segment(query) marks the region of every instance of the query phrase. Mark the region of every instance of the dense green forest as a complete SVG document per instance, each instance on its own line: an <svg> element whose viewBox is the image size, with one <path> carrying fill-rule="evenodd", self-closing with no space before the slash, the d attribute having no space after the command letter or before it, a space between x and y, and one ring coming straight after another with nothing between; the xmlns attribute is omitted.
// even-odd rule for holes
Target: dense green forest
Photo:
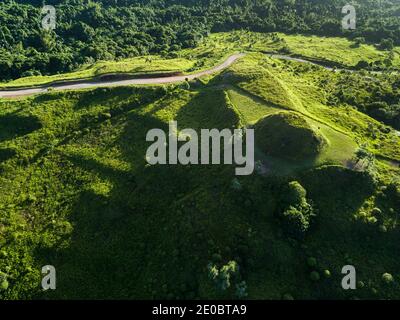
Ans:
<svg viewBox="0 0 400 320"><path fill-rule="evenodd" d="M8 80L30 75L49 74L74 70L80 65L102 59L109 60L156 53L168 56L182 48L195 47L205 35L211 32L245 29L262 32L280 31L287 33L307 33L328 36L343 35L354 38L364 38L370 42L380 44L386 47L400 43L400 4L395 1L383 0L378 2L374 0L353 1L357 11L357 28L353 31L344 31L340 26L343 15L340 9L348 2L344 0L217 0L100 0L96 1L86 0L5 0L0 3L0 80ZM57 28L49 33L41 29L41 8L44 3L57 6Z"/></svg>

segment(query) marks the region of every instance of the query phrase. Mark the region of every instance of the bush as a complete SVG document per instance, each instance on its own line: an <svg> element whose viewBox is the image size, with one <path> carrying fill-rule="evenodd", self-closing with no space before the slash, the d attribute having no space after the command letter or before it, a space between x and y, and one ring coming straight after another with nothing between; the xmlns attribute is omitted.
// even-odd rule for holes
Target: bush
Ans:
<svg viewBox="0 0 400 320"><path fill-rule="evenodd" d="M300 183L296 181L291 181L285 189L282 208L283 208L281 215L286 232L295 238L299 239L303 239L310 226L311 220L315 216L314 209L312 205L308 203L306 197L307 193Z"/></svg>
<svg viewBox="0 0 400 320"><path fill-rule="evenodd" d="M303 239L310 226L310 218L313 211L311 206L307 203L303 205L296 207L290 206L283 214L285 228L288 233L295 238L299 239Z"/></svg>
<svg viewBox="0 0 400 320"><path fill-rule="evenodd" d="M315 282L320 280L320 276L318 272L316 271L314 271L310 273L310 279Z"/></svg>
<svg viewBox="0 0 400 320"><path fill-rule="evenodd" d="M290 294L284 294L282 298L284 300L288 300L289 301L294 300L293 296Z"/></svg>
<svg viewBox="0 0 400 320"><path fill-rule="evenodd" d="M236 178L234 178L232 182L232 188L237 191L243 190L242 189L242 185L238 179Z"/></svg>
<svg viewBox="0 0 400 320"><path fill-rule="evenodd" d="M307 265L310 267L315 267L317 266L317 262L316 258L312 257L309 257L307 260Z"/></svg>
<svg viewBox="0 0 400 320"><path fill-rule="evenodd" d="M248 296L247 289L247 285L245 281L243 281L236 285L236 289L235 294L239 299L244 298Z"/></svg>
<svg viewBox="0 0 400 320"><path fill-rule="evenodd" d="M394 43L392 39L382 39L380 44L379 47L380 49L385 50L392 50L394 47Z"/></svg>
<svg viewBox="0 0 400 320"><path fill-rule="evenodd" d="M394 279L392 275L388 273L384 273L382 276L382 280L387 284L393 283L394 281Z"/></svg>
<svg viewBox="0 0 400 320"><path fill-rule="evenodd" d="M357 69L365 69L369 67L369 63L368 62L364 60L360 60L355 67Z"/></svg>
<svg viewBox="0 0 400 320"><path fill-rule="evenodd" d="M381 216L382 214L382 213L381 209L380 209L376 207L372 209L372 215L376 216L377 217Z"/></svg>
<svg viewBox="0 0 400 320"><path fill-rule="evenodd" d="M293 181L291 182L290 182L285 193L285 199L286 204L291 205L295 205L302 204L305 200L307 193L303 186L298 182L297 181Z"/></svg>
<svg viewBox="0 0 400 320"><path fill-rule="evenodd" d="M323 271L325 278L330 278L331 277L331 273L330 270L324 270L324 273Z"/></svg>
<svg viewBox="0 0 400 320"><path fill-rule="evenodd" d="M9 284L7 280L5 279L3 279L0 284L0 290L3 291L7 290L9 286Z"/></svg>
<svg viewBox="0 0 400 320"><path fill-rule="evenodd" d="M218 269L218 267L212 264L208 264L208 271L210 279L212 279L215 283L218 289L224 291L231 287L232 281L233 280L237 278L239 278L239 268L238 264L234 261L230 261L225 265Z"/></svg>
<svg viewBox="0 0 400 320"><path fill-rule="evenodd" d="M1 272L0 273L0 291L4 291L8 289L9 285L9 284L7 280L7 275Z"/></svg>
<svg viewBox="0 0 400 320"><path fill-rule="evenodd" d="M364 37L358 37L354 39L354 42L358 45L365 44L366 41Z"/></svg>
<svg viewBox="0 0 400 320"><path fill-rule="evenodd" d="M388 231L386 226L384 225L380 225L379 227L379 231L382 233L386 233Z"/></svg>

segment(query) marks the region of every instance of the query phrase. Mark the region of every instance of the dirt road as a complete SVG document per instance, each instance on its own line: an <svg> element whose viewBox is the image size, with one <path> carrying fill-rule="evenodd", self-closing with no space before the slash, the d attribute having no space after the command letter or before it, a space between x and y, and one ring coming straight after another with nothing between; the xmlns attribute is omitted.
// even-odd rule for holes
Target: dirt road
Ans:
<svg viewBox="0 0 400 320"><path fill-rule="evenodd" d="M158 84L174 83L184 81L187 79L190 80L218 72L227 68L237 60L246 54L234 54L221 64L211 69L200 72L195 74L178 76L147 78L109 81L105 80L101 81L88 81L76 82L72 84L51 85L40 87L8 90L0 91L0 98L10 97L18 97L25 96L47 92L49 88L56 90L64 90L79 89L99 87L109 87L116 86L135 85Z"/></svg>

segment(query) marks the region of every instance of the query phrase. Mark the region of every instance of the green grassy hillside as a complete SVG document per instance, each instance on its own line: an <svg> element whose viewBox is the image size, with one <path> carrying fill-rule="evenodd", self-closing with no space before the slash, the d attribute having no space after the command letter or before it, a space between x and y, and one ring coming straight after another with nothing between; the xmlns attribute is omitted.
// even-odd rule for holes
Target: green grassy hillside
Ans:
<svg viewBox="0 0 400 320"><path fill-rule="evenodd" d="M327 142L323 135L317 132L318 128L313 128L302 116L292 113L280 112L260 120L255 127L257 139L256 141L259 147L267 154L280 158L295 160L299 161L309 158L317 157L322 151Z"/></svg>
<svg viewBox="0 0 400 320"><path fill-rule="evenodd" d="M319 67L305 66L297 62L284 62L255 52L248 55L223 72L205 81L165 86L123 87L49 93L24 99L0 101L0 260L1 282L0 297L6 299L38 298L185 299L205 298L296 299L400 298L400 288L398 227L400 192L399 180L400 139L393 130L345 103L329 104L330 87L318 85L325 78L335 81L339 75ZM190 166L172 165L151 166L146 163L146 132L155 128L167 129L170 120L177 120L179 128L236 128L264 123L266 131L278 137L275 146L278 150L281 135L294 140L292 152L298 149L289 162L280 151L270 155L256 151L257 169L252 176L236 177L233 165ZM299 211L312 210L315 216L300 238L290 236L285 228L292 222L285 220L288 205ZM57 267L57 290L45 293L40 290L40 268L48 263ZM357 267L359 289L355 292L341 290L341 268L349 263ZM297 161L304 150L298 126L305 130L305 143L322 136L324 142L311 147L312 161ZM299 204L287 198L287 188L291 181L297 181L307 192ZM227 290L221 290L226 278L214 276L225 272L231 279ZM384 272L393 275L394 282L383 281ZM361 148L368 157L357 157Z"/></svg>

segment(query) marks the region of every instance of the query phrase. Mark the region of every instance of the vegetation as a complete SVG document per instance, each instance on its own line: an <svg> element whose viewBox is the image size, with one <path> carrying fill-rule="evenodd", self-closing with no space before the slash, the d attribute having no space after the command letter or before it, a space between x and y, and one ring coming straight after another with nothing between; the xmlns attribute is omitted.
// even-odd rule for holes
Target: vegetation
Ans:
<svg viewBox="0 0 400 320"><path fill-rule="evenodd" d="M281 214L284 226L288 234L298 239L304 238L310 227L311 223L315 216L314 209L312 205L308 203L306 196L307 194L305 189L296 181L291 181L284 192L285 198L280 202L283 209ZM307 260L308 264L316 265L315 258L311 258Z"/></svg>
<svg viewBox="0 0 400 320"><path fill-rule="evenodd" d="M300 160L311 157L316 157L322 149L326 142L322 135L315 132L314 130L303 117L294 113L281 112L267 117L258 122L256 126L256 133L258 146L268 154L274 156L281 158L287 158L293 160Z"/></svg>
<svg viewBox="0 0 400 320"><path fill-rule="evenodd" d="M248 29L258 32L275 32L315 34L325 36L346 36L357 39L363 38L368 42L380 44L380 49L389 50L395 45L399 45L398 33L400 26L396 14L400 5L389 0L382 0L381 4L371 0L358 1L357 8L358 25L356 31L350 32L341 28L342 7L348 3L344 0L314 1L310 0L296 1L291 0L279 1L264 0L254 1L224 0L217 3L209 0L194 1L176 0L167 2L159 0L125 0L121 1L111 0L90 1L80 0L52 0L45 3L57 6L57 25L54 31L44 31L40 26L42 0L3 0L0 5L0 72L2 80L16 79L22 76L47 75L73 71L85 64L91 64L99 60L115 60L153 54L160 54L164 56L174 56L176 52L182 49L196 47L208 33L244 29Z"/></svg>
<svg viewBox="0 0 400 320"><path fill-rule="evenodd" d="M365 6L359 6L359 28L352 33L336 28L344 1L221 1L173 1L173 5L158 1L98 1L64 0L51 2L59 7L59 23L54 35L42 33L37 25L41 1L5 1L0 4L0 73L5 87L42 84L57 80L77 80L118 72L136 76L141 73L180 72L190 73L212 67L234 52L246 52L245 56L222 72L191 81L166 85L129 86L65 91L52 90L44 94L15 99L0 99L0 299L281 299L398 299L400 295L399 273L400 141L398 122L399 87L398 74L398 5L383 1L384 7L378 9L376 1L365 1ZM144 140L148 131L157 127L166 131L170 120L178 121L178 129L254 128L256 136L256 170L252 176L236 176L232 165L149 165L144 157L149 144ZM341 290L342 267L349 264L356 266L358 285L357 292ZM57 290L41 291L41 267L54 264L57 271ZM269 51L285 53L286 57L270 56ZM288 60L289 56L301 56L303 60ZM389 18L379 19L382 10Z"/></svg>

